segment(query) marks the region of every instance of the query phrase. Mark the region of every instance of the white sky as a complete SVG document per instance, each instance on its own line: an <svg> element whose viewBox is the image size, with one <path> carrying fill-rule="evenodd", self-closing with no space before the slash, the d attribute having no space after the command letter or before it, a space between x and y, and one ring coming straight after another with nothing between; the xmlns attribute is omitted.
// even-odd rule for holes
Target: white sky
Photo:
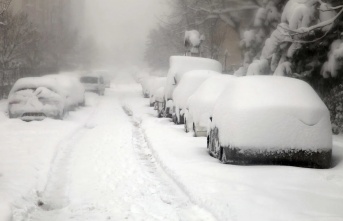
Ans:
<svg viewBox="0 0 343 221"><path fill-rule="evenodd" d="M150 29L156 26L157 22L157 17L162 17L165 11L164 0L86 0L86 21L90 32L95 38L95 39L102 48L102 54L109 61L115 65L140 65L143 59L146 39Z"/></svg>

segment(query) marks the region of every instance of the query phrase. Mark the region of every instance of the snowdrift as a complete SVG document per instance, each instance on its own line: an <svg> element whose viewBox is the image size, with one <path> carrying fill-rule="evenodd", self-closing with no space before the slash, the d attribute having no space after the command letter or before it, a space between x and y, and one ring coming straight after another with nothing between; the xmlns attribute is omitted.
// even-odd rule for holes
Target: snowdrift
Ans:
<svg viewBox="0 0 343 221"><path fill-rule="evenodd" d="M230 89L228 89L223 92L214 108L211 139L215 145L218 140L220 146L212 147L214 154L225 162L237 164L282 164L311 167L326 168L330 167L332 144L332 136L330 119L330 115L328 109L315 92L308 84L302 81L290 78L271 76L248 76L237 79Z"/></svg>

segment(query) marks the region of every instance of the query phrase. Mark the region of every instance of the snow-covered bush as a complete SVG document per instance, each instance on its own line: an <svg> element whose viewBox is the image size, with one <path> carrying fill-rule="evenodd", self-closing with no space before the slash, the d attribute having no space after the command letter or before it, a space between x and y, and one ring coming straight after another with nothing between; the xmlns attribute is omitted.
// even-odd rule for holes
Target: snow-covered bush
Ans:
<svg viewBox="0 0 343 221"><path fill-rule="evenodd" d="M190 131L193 127L196 136L207 136L207 129L210 118L212 115L214 107L218 98L224 89L228 88L230 83L231 83L237 78L231 75L221 75L215 76L209 78L203 82L193 94L189 97L187 107L188 105L188 109L187 124L187 130Z"/></svg>
<svg viewBox="0 0 343 221"><path fill-rule="evenodd" d="M306 82L292 78L269 76L246 76L248 77L237 78L231 86L221 94L214 108L211 130L212 139L210 147L211 151L225 162L240 164L283 164L300 166L326 168L330 166L332 143L330 116L328 109L313 89Z"/></svg>
<svg viewBox="0 0 343 221"><path fill-rule="evenodd" d="M244 52L244 61L242 67L233 74L239 76L260 73L261 65L256 61L267 60L269 73L278 76L285 76L303 79L309 83L322 96L324 101L328 104L330 110L336 117L335 110L331 109L331 103L340 103L338 96L334 96L336 102L333 101L331 92L343 89L339 86L343 67L343 48L342 44L343 22L342 18L343 12L343 2L335 0L320 1L316 0L266 0L256 12L255 18L252 25L248 31L247 29L242 37L241 45ZM332 122L341 122L338 118ZM343 128L343 125L337 125L338 128Z"/></svg>
<svg viewBox="0 0 343 221"><path fill-rule="evenodd" d="M256 60L252 63L250 64L248 68L246 76L247 75L268 75L270 73L268 61L266 59L262 59L260 60Z"/></svg>
<svg viewBox="0 0 343 221"><path fill-rule="evenodd" d="M343 41L341 40L335 40L331 45L330 50L328 54L328 61L324 63L321 73L324 78L334 77L338 77L338 76L343 70Z"/></svg>
<svg viewBox="0 0 343 221"><path fill-rule="evenodd" d="M199 54L200 52L200 46L202 41L205 40L205 37L202 35L196 30L185 31L184 44L185 46L191 54Z"/></svg>

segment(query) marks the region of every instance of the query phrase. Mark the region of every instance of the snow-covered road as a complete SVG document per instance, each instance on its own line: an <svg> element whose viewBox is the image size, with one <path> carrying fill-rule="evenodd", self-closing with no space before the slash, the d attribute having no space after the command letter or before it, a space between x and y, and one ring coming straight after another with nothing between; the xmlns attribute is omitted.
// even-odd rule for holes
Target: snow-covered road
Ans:
<svg viewBox="0 0 343 221"><path fill-rule="evenodd" d="M124 83L113 84L103 98L91 93L87 94L87 106L72 112L62 121L48 119L41 122L26 123L19 120L10 120L4 115L5 103L0 101L0 221L19 221L110 220L224 220L242 221L249 220L343 220L343 165L341 161L343 157L343 137L335 137L335 156L338 164L335 168L327 170L318 170L290 167L278 167L268 166L244 167L221 164L206 153L206 138L196 138L183 132L182 126L173 125L168 119L158 119L155 112L148 105L148 100L141 97L139 85L129 80Z"/></svg>
<svg viewBox="0 0 343 221"><path fill-rule="evenodd" d="M35 168L46 167L45 173L29 172L32 176L42 176L42 179L32 179L32 186L25 188L25 180L13 179L13 182L18 182L18 189L26 189L26 194L23 190L22 196L15 196L12 202L12 212L7 216L13 216L13 221L26 220L42 221L65 220L205 220L215 220L211 214L190 202L187 196L164 173L157 164L148 147L138 119L130 117L130 111L120 99L122 94L108 90L105 97L98 97L89 93L87 98L88 108L71 113L63 122L49 121L26 123L35 135L42 136L40 147L49 138L41 131L36 131L35 126L45 125L45 130L50 130L49 125L60 124L72 124L68 128L74 128L69 131L59 128L54 135L56 136L55 144L45 148L51 149L49 155L32 156L32 160L46 159L50 158L50 161L34 166ZM21 125L14 128L20 130L25 123L16 120L7 122L10 126L14 122ZM33 162L29 160L21 164L28 166ZM37 147L35 155L42 150ZM32 139L31 145L35 145L36 140ZM62 138L57 135L58 133L65 134ZM17 143L18 147L27 148ZM5 216L1 221L6 220Z"/></svg>

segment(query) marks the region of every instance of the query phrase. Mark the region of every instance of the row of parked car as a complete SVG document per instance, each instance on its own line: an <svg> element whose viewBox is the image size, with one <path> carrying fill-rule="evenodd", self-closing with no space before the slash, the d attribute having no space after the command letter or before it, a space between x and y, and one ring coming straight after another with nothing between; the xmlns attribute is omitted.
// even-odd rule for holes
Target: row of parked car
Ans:
<svg viewBox="0 0 343 221"><path fill-rule="evenodd" d="M141 82L144 97L150 97L150 106L154 105L159 117L171 118L175 124L184 124L185 133L193 131L194 136L206 136L208 153L212 156L218 158L221 162L226 163L246 165L258 164L288 165L319 168L327 168L331 167L332 141L332 134L329 110L310 85L303 81L292 78L272 76L251 76L237 77L227 74L222 74L222 68L220 62L210 59L180 56L172 56L170 60L170 66L167 77L144 77Z"/></svg>
<svg viewBox="0 0 343 221"><path fill-rule="evenodd" d="M42 120L46 118L63 119L66 113L75 109L80 106L85 106L85 91L95 92L100 95L104 95L105 87L110 87L109 79L95 72L91 72L81 76L77 76L70 73L47 75L40 77L32 77L22 78L16 81L11 90L8 97L8 112L9 118L18 118L25 121Z"/></svg>

